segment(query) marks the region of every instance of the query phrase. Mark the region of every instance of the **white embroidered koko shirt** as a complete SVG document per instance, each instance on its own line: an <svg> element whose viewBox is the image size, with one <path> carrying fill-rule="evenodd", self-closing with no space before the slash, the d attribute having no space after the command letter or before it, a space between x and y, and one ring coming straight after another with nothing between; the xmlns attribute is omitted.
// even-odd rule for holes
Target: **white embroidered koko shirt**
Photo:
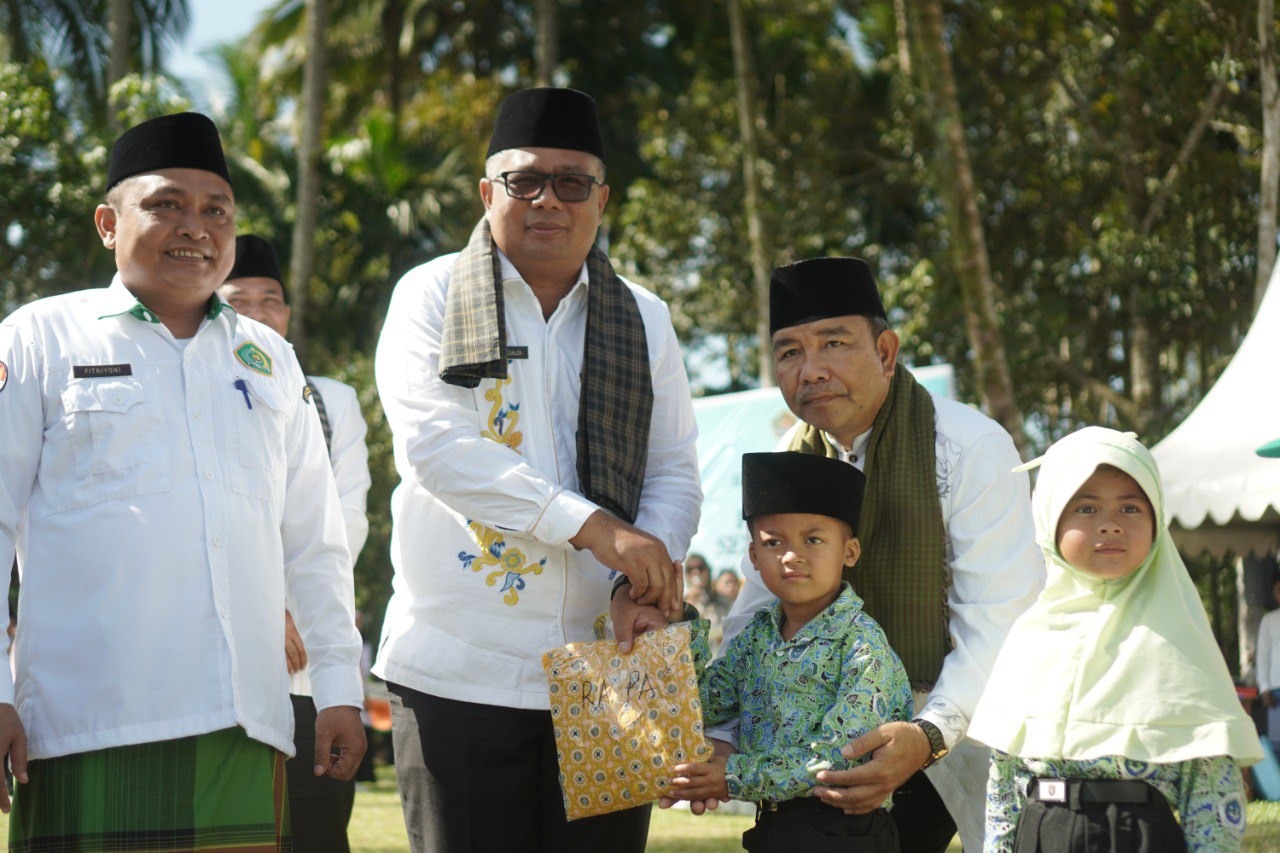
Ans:
<svg viewBox="0 0 1280 853"><path fill-rule="evenodd" d="M402 481L392 498L394 585L374 672L389 681L443 698L516 708L548 709L547 685L540 661L543 651L569 642L594 639L593 628L607 609L612 573L586 552L576 551L568 542L597 507L578 493L575 446L588 291L587 270L546 321L537 299L506 256L501 256L508 347L527 348L527 357L511 360L509 380L484 379L475 390L448 385L439 379L440 340L448 281L456 255L446 255L408 272L395 288L377 353L376 368L379 391L393 434L396 465ZM636 526L663 540L673 560L682 558L698 522L701 498L696 461L696 428L685 370L666 304L647 291L629 283L645 325L654 395L647 469Z"/></svg>

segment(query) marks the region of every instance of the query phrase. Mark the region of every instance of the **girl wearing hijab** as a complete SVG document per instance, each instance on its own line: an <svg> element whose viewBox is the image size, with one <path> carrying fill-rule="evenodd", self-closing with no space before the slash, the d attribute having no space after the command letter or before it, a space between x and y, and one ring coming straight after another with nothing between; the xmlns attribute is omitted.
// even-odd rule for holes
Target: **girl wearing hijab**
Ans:
<svg viewBox="0 0 1280 853"><path fill-rule="evenodd" d="M1038 540L1045 555L1049 578L1040 597L1010 630L969 730L969 736L994 748L988 786L985 851L1226 851L1239 850L1246 821L1240 767L1262 759L1254 725L1243 712L1196 590L1167 530L1159 475L1154 457L1132 434L1090 426L1062 439L1028 467L1042 466L1032 499Z"/></svg>

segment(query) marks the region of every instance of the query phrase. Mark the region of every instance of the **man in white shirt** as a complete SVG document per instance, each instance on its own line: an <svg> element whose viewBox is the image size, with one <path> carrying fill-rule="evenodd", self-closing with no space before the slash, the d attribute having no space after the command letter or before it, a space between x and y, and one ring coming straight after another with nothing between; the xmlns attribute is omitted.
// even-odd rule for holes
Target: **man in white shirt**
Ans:
<svg viewBox="0 0 1280 853"><path fill-rule="evenodd" d="M354 802L355 780L313 775L310 758L314 745L317 712L312 697L305 645L298 633L291 615L286 611L286 654L290 676L290 694L294 712L296 754L286 765L294 848L315 853L346 853L349 849L347 830ZM340 502L353 567L369 533L365 502L371 485L365 439L367 429L354 387L333 379L307 375L309 399L318 412ZM218 292L240 316L254 318L287 340L291 311L278 258L272 243L257 235L243 234L236 238L235 264Z"/></svg>
<svg viewBox="0 0 1280 853"><path fill-rule="evenodd" d="M593 639L605 616L613 577L630 576L639 598L674 614L683 611L680 578L672 559L682 557L700 516L695 424L685 371L665 303L618 276L594 241L608 195L595 103L580 91L547 88L516 91L500 107L479 189L487 211L466 249L409 271L395 288L378 349L375 371L402 481L392 498L394 585L374 672L387 680L392 696L394 749L409 838L414 850L644 850L649 807L566 823L541 654L568 642Z"/></svg>
<svg viewBox="0 0 1280 853"><path fill-rule="evenodd" d="M1280 607L1263 614L1259 624L1256 645L1256 670L1260 701L1267 709L1267 734L1277 752L1280 752ZM1273 585L1273 600L1280 606L1280 580Z"/></svg>
<svg viewBox="0 0 1280 853"><path fill-rule="evenodd" d="M287 593L309 650L318 715L314 772L350 778L364 753L358 635L354 626L352 578L341 515L317 417L303 396L304 378L288 344L264 326L235 314L214 293L234 261L235 203L217 130L203 115L184 113L150 120L123 133L110 152L106 200L93 217L103 244L114 252L118 272L110 287L42 299L19 309L0 325L0 561L17 557L22 577L13 682L0 678L0 744L18 780L10 843L31 850L52 843L144 850L165 838L166 849L224 848L231 839L263 849L288 844L283 795L283 758L294 749L284 650L284 607Z"/></svg>
<svg viewBox="0 0 1280 853"><path fill-rule="evenodd" d="M928 394L897 361L899 341L889 325L870 266L856 258L821 258L774 269L771 281L771 332L779 389L800 421L778 447L839 457L864 470L869 480L862 529L863 556L850 580L904 662L916 696L916 720L884 724L845 748L850 759L870 754L871 761L847 772L819 772L815 794L829 804L858 814L873 810L891 793L903 851L943 851L958 827L966 849L981 849L988 752L963 741L968 721L1009 625L1034 599L1044 580L1043 562L1035 542L1026 474L1010 471L1021 462L1009 435L997 424L966 405ZM745 586L724 623L726 645L771 598L756 572L745 566Z"/></svg>

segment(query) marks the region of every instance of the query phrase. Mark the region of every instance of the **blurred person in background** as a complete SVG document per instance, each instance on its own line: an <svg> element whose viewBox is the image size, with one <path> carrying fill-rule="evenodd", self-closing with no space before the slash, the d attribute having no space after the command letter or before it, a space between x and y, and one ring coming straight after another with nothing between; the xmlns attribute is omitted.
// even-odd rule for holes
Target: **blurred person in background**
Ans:
<svg viewBox="0 0 1280 853"><path fill-rule="evenodd" d="M294 823L293 841L298 851L348 853L346 831L354 803L355 781L313 775L309 757L314 748L317 711L312 698L306 648L291 616L286 608L286 651L290 675L290 696L294 711L296 755L286 763L291 817ZM318 414L340 501L352 568L366 540L368 531L366 502L371 483L365 439L367 429L354 387L333 379L308 375L305 393ZM265 324L286 340L292 313L276 250L269 241L259 235L245 234L236 238L236 262L219 292L238 314ZM362 653L361 676L367 672Z"/></svg>

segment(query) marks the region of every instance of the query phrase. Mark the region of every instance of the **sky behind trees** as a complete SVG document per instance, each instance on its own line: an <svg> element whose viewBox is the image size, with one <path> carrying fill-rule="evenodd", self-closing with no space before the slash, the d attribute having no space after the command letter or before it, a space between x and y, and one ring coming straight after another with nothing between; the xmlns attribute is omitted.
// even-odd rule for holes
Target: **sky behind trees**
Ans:
<svg viewBox="0 0 1280 853"><path fill-rule="evenodd" d="M188 0L192 21L188 33L169 55L169 67L173 75L190 83L197 108L210 109L221 105L212 100L216 92L224 102L229 94L229 85L217 62L201 57L204 52L218 45L235 41L247 35L255 26L262 11L270 5L270 0Z"/></svg>

